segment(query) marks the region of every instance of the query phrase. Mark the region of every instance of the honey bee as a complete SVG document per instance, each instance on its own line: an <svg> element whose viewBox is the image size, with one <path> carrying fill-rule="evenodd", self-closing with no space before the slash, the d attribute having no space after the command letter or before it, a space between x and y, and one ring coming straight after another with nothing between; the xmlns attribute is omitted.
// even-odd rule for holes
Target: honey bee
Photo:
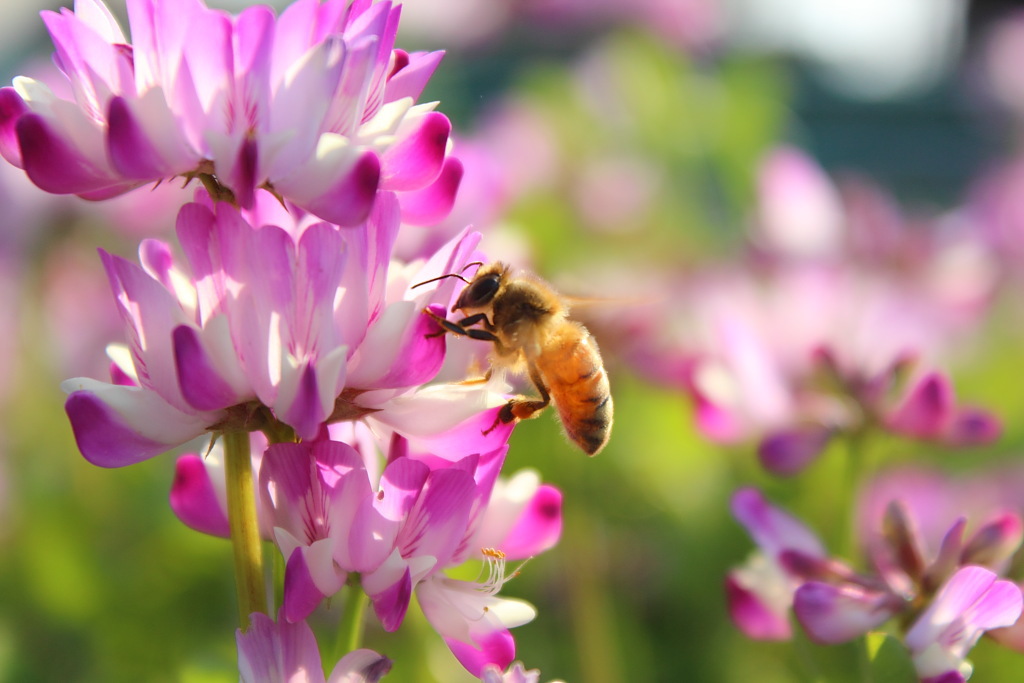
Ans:
<svg viewBox="0 0 1024 683"><path fill-rule="evenodd" d="M607 444L612 423L613 406L608 380L596 342L584 326L568 318L568 307L564 299L547 284L528 274L513 275L507 265L497 262L481 267L459 296L451 311L464 313L463 319L452 321L427 311L447 332L492 343L491 368L505 368L518 373L526 373L540 395L539 399L520 397L512 399L499 411L498 420L503 423L529 418L554 402L568 437L589 455L595 455Z"/></svg>

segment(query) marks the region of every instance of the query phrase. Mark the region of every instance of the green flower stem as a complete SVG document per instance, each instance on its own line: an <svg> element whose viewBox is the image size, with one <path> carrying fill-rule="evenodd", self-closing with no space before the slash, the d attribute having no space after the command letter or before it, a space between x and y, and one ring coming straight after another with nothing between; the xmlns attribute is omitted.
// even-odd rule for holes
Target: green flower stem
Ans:
<svg viewBox="0 0 1024 683"><path fill-rule="evenodd" d="M336 658L338 659L348 653L361 647L364 633L364 616L369 600L368 596L358 583L349 583L344 588L344 603L341 621L339 625L337 645L339 651Z"/></svg>
<svg viewBox="0 0 1024 683"><path fill-rule="evenodd" d="M842 518L841 533L842 545L839 549L848 560L856 565L859 560L857 542L857 518L855 509L857 500L857 495L869 471L867 460L867 430L857 430L845 436L846 446L845 480L840 487L842 499L838 508L841 512Z"/></svg>
<svg viewBox="0 0 1024 683"><path fill-rule="evenodd" d="M241 630L246 631L249 626L251 613L256 612L266 613L266 599L264 585L262 551L258 527L248 432L232 431L223 434L225 454L228 513L234 557Z"/></svg>

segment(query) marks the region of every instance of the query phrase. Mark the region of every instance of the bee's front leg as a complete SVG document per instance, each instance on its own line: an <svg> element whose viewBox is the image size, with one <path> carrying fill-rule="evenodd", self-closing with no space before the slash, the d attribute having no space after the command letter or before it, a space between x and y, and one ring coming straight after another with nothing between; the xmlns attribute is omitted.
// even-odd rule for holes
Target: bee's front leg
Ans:
<svg viewBox="0 0 1024 683"><path fill-rule="evenodd" d="M486 320L486 314L479 313L454 322L433 312L428 307L422 310L443 328L438 332L427 334L427 338L441 336L447 332L479 340L497 342L497 337L492 333L486 330L477 328L471 328L471 326Z"/></svg>

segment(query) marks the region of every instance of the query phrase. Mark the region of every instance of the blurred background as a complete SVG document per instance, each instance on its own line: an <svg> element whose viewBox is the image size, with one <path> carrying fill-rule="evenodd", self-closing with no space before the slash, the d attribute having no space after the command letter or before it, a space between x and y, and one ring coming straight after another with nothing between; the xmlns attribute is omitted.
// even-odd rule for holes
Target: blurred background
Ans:
<svg viewBox="0 0 1024 683"><path fill-rule="evenodd" d="M795 478L772 478L757 463L754 429L716 439L696 417L700 398L679 368L716 351L701 327L718 278L764 284L764 263L821 258L879 278L895 292L928 298L920 352L953 377L958 397L998 414L1005 430L996 444L966 450L886 436L871 442L875 464L939 468L955 479L1014 467L1024 454L1024 307L1019 293L1024 252L1024 160L1019 156L1024 106L1024 12L1019 3L942 0L408 0L399 46L448 51L422 100L436 100L455 125L455 150L467 167L454 215L433 231L411 227L401 246L412 257L471 223L483 232L488 255L534 270L569 294L611 300L579 311L602 345L617 406L610 446L594 461L573 450L550 415L521 425L514 434L506 471L534 467L565 492L565 532L558 548L530 562L502 593L534 602L540 616L515 632L520 659L550 679L581 683L853 680L850 648L750 641L727 618L724 573L747 557L752 543L728 511L735 488L752 484L806 519L836 552L847 485L841 458L830 450ZM175 460L169 455L121 470L99 470L78 455L64 414L59 381L74 376L106 377L104 346L122 337L95 247L131 257L143 235L172 235L174 212L186 194L170 185L98 204L44 195L7 164L0 166L0 626L0 681L184 681L200 683L236 680L231 547L180 525L166 504ZM465 681L442 643L415 613L398 635L370 629L367 643L396 661L388 682ZM0 82L44 69L51 49L37 12L60 3L6 0L0 12ZM1011 681L1024 677L1024 656L983 641L973 653L978 681ZM850 314L841 327L871 345L889 332ZM816 317L828 301L782 297L775 305ZM338 617L338 606L317 616L324 634ZM209 2L235 10L243 3Z"/></svg>

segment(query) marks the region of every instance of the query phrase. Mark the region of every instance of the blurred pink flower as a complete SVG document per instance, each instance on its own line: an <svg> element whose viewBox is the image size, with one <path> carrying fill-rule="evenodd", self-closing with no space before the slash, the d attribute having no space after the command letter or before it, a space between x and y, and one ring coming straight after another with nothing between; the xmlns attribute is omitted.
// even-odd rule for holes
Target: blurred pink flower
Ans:
<svg viewBox="0 0 1024 683"><path fill-rule="evenodd" d="M266 187L320 217L342 225L357 225L368 217L378 188L408 194L407 221L431 222L449 209L462 170L456 160L446 158L450 122L430 105L414 104L442 55L404 52L393 47L400 9L390 3L299 0L276 17L268 6L251 7L236 16L208 8L199 0L129 1L130 42L101 0L80 0L74 12L42 13L56 49L55 60L72 85L73 99L63 99L43 82L21 76L0 92L0 153L46 191L95 199L109 198L143 184L177 176L211 174L245 209L253 206L258 188Z"/></svg>
<svg viewBox="0 0 1024 683"><path fill-rule="evenodd" d="M964 680L970 676L971 668L965 660L967 654L985 631L1014 624L1020 616L1024 604L1020 588L1009 581L999 580L995 573L981 567L966 567L957 571L944 585L926 609L906 633L905 641L911 652L917 672L923 681L948 680L941 677L952 673L962 675Z"/></svg>
<svg viewBox="0 0 1024 683"><path fill-rule="evenodd" d="M827 556L826 550L815 534L798 519L769 503L758 490L748 488L738 491L733 495L731 506L733 514L751 536L757 548L743 566L730 570L725 583L729 612L734 624L748 637L759 640L788 640L792 635L789 616L794 593L803 581L803 577L789 570L782 559L786 551L798 551L808 557L823 559Z"/></svg>
<svg viewBox="0 0 1024 683"><path fill-rule="evenodd" d="M244 633L240 630L236 632L240 677L242 683L377 683L391 668L391 661L371 650L361 649L346 654L335 666L329 678L325 678L318 645L311 629L304 621L293 623L274 621L264 614L253 613L250 628Z"/></svg>
<svg viewBox="0 0 1024 683"><path fill-rule="evenodd" d="M480 676L481 683L540 683L540 671L535 669L530 670L526 670L522 663L516 661L508 670L503 672L500 668L492 664L485 666Z"/></svg>
<svg viewBox="0 0 1024 683"><path fill-rule="evenodd" d="M761 169L760 194L751 250L738 260L668 277L655 288L674 293L665 303L636 308L623 341L634 364L654 381L681 389L692 398L698 428L708 439L725 444L756 440L763 465L779 475L795 475L817 457L836 435L880 427L907 437L958 446L990 443L1000 435L1000 423L984 409L960 406L947 376L941 371L970 340L994 296L996 281L983 236L963 221L951 229L943 222L913 227L883 193L864 181L837 187L812 159L792 147L770 153Z"/></svg>
<svg viewBox="0 0 1024 683"><path fill-rule="evenodd" d="M879 481L893 497L904 491L904 498L891 498L867 490L869 516L871 527L862 530L875 573L857 573L839 560L828 557L817 537L800 521L767 502L757 490L743 489L733 497L733 511L758 545L758 551L745 566L731 571L726 582L731 617L742 632L755 639L790 639L789 609L813 641L833 645L856 638L897 616L917 615L917 622L905 633L922 681L957 669L982 632L1014 625L1021 612L1021 589L1011 581L998 579L1024 538L1024 526L1019 515L1005 513L990 517L965 540L966 518L962 516L943 522L957 511L958 495L944 497L943 479L936 479L940 486L928 488L933 478L918 476L914 486L907 477ZM926 537L919 529L916 516L931 533ZM878 509L884 500L885 513Z"/></svg>

